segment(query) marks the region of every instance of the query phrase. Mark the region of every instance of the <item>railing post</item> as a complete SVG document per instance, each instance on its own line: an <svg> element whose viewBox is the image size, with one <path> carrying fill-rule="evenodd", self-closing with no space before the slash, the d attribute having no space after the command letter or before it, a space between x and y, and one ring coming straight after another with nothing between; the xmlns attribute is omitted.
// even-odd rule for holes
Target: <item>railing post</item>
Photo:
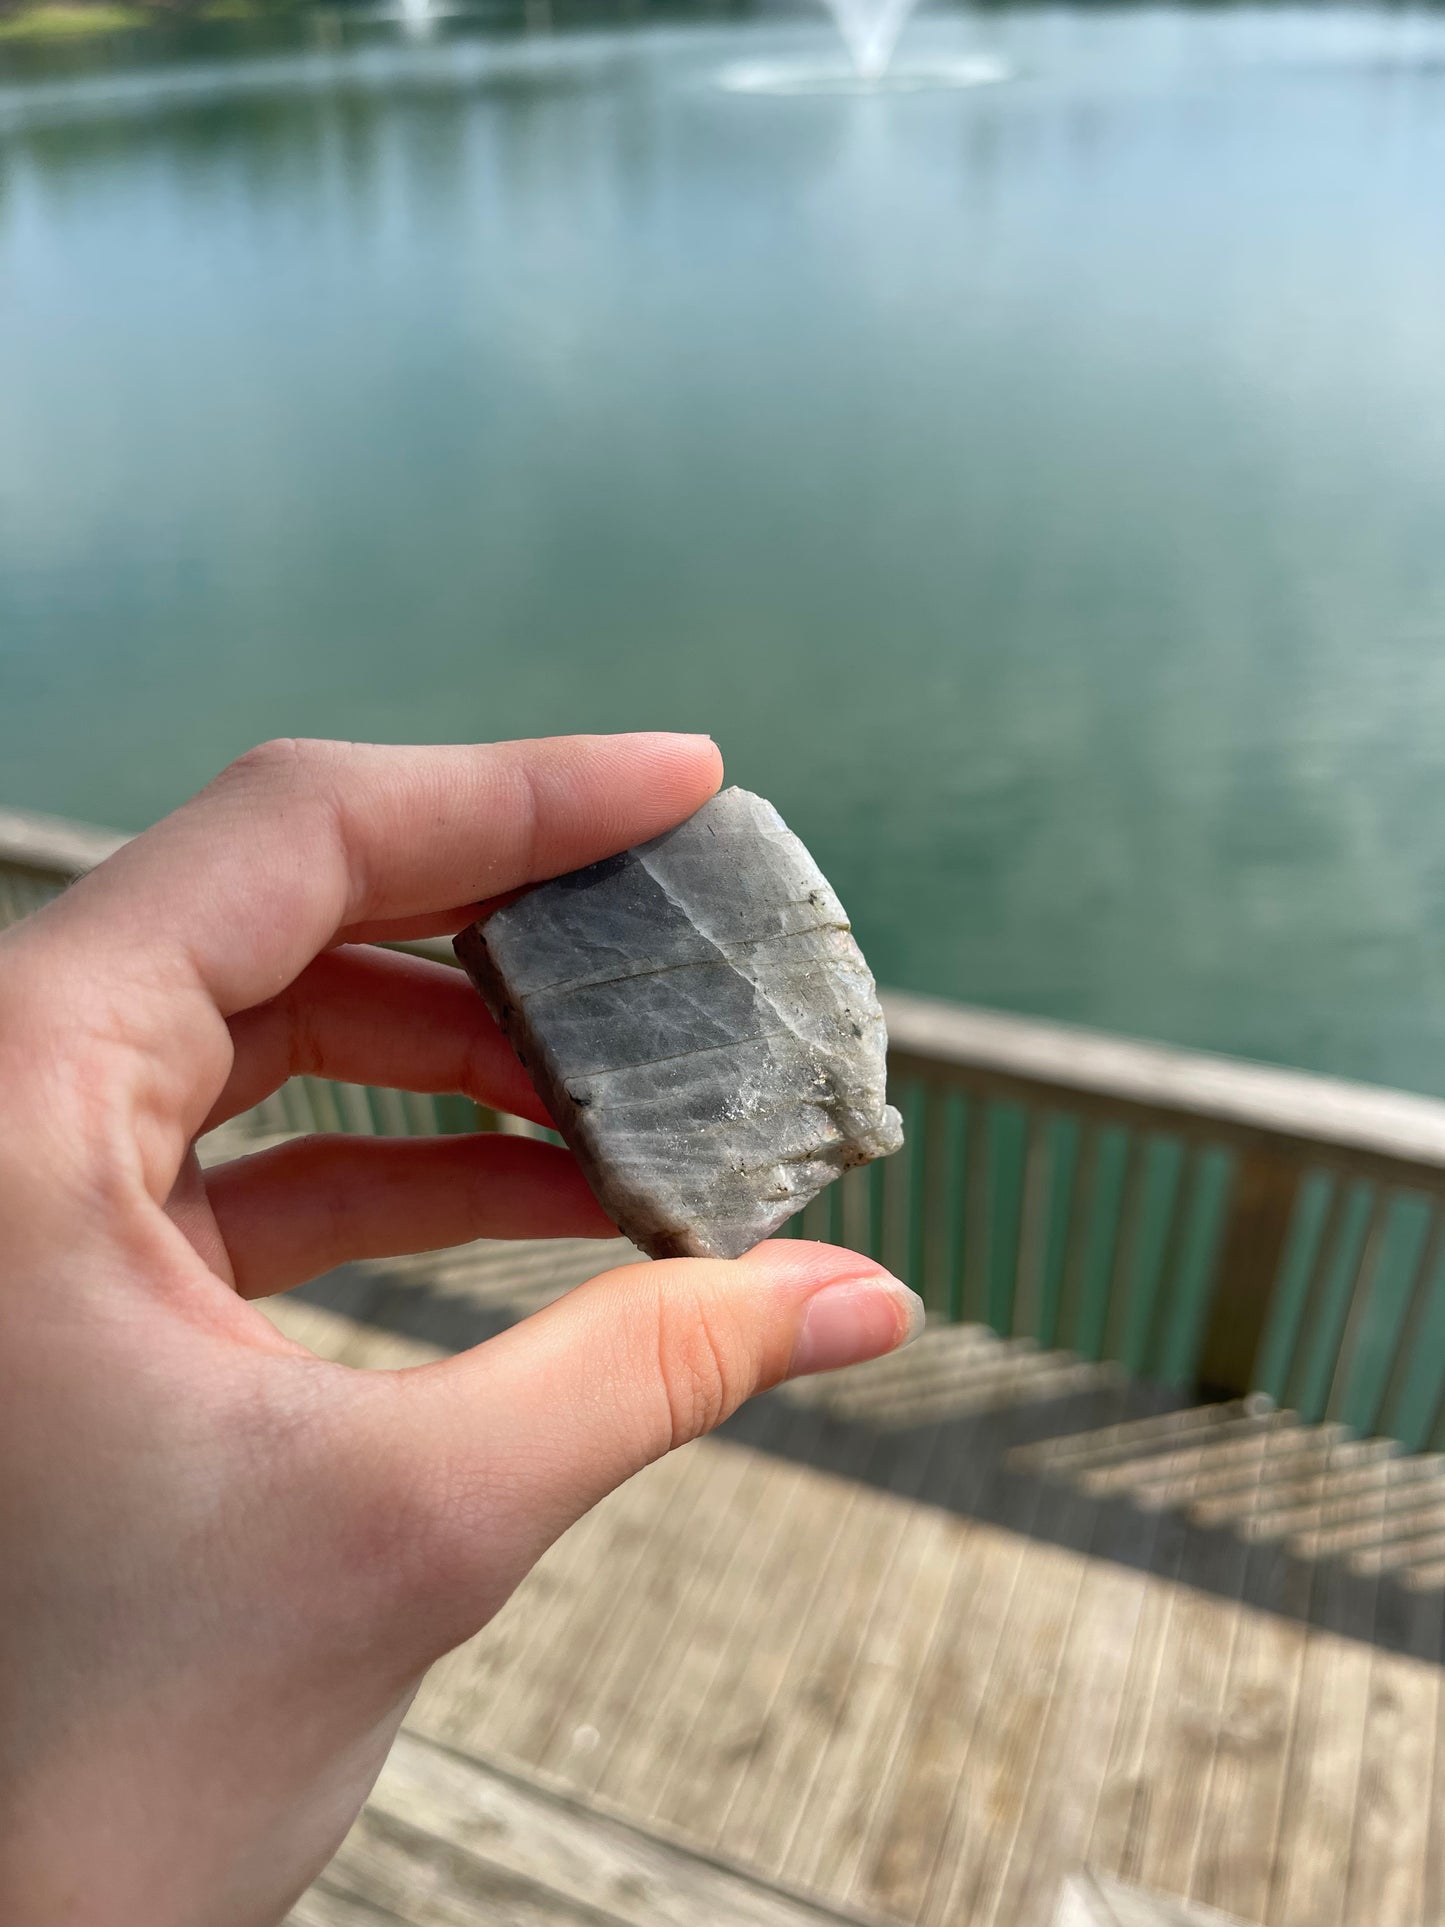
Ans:
<svg viewBox="0 0 1445 1927"><path fill-rule="evenodd" d="M1215 1272L1208 1316L1197 1368L1197 1390L1205 1398L1235 1397L1253 1389L1254 1379L1300 1181L1300 1166L1259 1150L1241 1152L1234 1172L1225 1231Z"/></svg>

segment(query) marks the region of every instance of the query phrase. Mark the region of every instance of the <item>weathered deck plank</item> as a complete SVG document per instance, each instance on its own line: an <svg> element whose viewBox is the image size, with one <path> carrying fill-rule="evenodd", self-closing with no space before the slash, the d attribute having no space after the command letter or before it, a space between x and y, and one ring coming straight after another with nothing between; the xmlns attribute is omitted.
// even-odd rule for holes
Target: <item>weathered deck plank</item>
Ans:
<svg viewBox="0 0 1445 1927"><path fill-rule="evenodd" d="M952 1522L925 1517L914 1521L902 1540L882 1604L860 1650L845 1718L831 1737L805 1799L798 1805L783 1862L809 1886L850 1895L879 1788L889 1783L901 1749L913 1683L939 1635L958 1636L958 1620L946 1621L955 1597L956 1558L948 1557L947 1538L963 1543L967 1537ZM893 1597L909 1600L906 1614L888 1609Z"/></svg>
<svg viewBox="0 0 1445 1927"><path fill-rule="evenodd" d="M947 1559L947 1585L932 1638L921 1655L912 1676L901 1686L897 1728L892 1754L875 1787L867 1791L867 1804L859 1816L855 1834L842 1844L837 1871L841 1888L855 1898L866 1900L879 1884L877 1876L887 1842L893 1835L893 1817L907 1788L913 1784L918 1756L917 1741L938 1701L940 1685L952 1680L960 1646L966 1635L973 1594L972 1531L965 1530L954 1535L951 1559Z"/></svg>
<svg viewBox="0 0 1445 1927"><path fill-rule="evenodd" d="M1170 1621L1168 1642L1156 1681L1150 1733L1145 1752L1144 1775L1152 1790L1150 1821L1139 1862L1138 1883L1152 1891L1183 1897L1189 1894L1200 1834L1203 1828L1213 1762L1225 1716L1224 1703L1228 1670L1242 1615L1232 1604L1243 1592L1247 1554L1246 1542L1230 1531L1188 1534L1175 1571L1176 1601Z"/></svg>
<svg viewBox="0 0 1445 1927"><path fill-rule="evenodd" d="M908 1919L933 1919L969 1833L978 1826L979 1814L967 1790L973 1785L973 1756L983 1723L1001 1702L1001 1681L1008 1676L1015 1647L1012 1632L1018 1623L1015 1601L1024 1580L1026 1538L982 1524L970 1536L968 1552L968 1602L912 1739L910 1769L897 1788L894 1803L867 1876L867 1889L882 1905ZM1061 1555L1042 1547L1054 1565Z"/></svg>
<svg viewBox="0 0 1445 1927"><path fill-rule="evenodd" d="M723 1850L775 1872L785 1865L795 1823L834 1735L846 1720L857 1666L910 1521L907 1505L866 1490L852 1509L849 1532L834 1536L807 1610L767 1655L756 1700L760 1715L740 1773L735 1778L715 1841Z"/></svg>
<svg viewBox="0 0 1445 1927"><path fill-rule="evenodd" d="M1259 1541L1250 1546L1244 1592L1264 1609L1237 1615L1189 1890L1199 1901L1249 1920L1264 1918L1277 1848L1289 1762L1292 1718L1308 1634L1303 1618L1309 1600L1308 1569L1276 1541Z"/></svg>
<svg viewBox="0 0 1445 1927"><path fill-rule="evenodd" d="M1151 1582L1145 1570L1153 1558L1161 1514L1131 1507L1099 1521L1069 1635L1069 1651L1043 1720L1038 1753L1005 1851L1000 1855L993 1919L1002 1927L1011 1922L1041 1920L1065 1877L1084 1861L1100 1788L1099 1762L1107 1761L1122 1714L1134 1645ZM1093 1772L1080 1772L1080 1760L1095 1763Z"/></svg>
<svg viewBox="0 0 1445 1927"><path fill-rule="evenodd" d="M640 1919L660 1927L869 1927L866 1919L788 1892L587 1808L548 1788L403 1732L360 1819L317 1886L292 1915L290 1927L367 1927L377 1918L417 1927L475 1927L479 1921L506 1921L509 1927L621 1927Z"/></svg>
<svg viewBox="0 0 1445 1927"><path fill-rule="evenodd" d="M567 1771L570 1785L580 1794L592 1793L641 1724L635 1717L652 1681L661 1676L673 1681L705 1624L709 1598L732 1575L738 1539L753 1526L755 1488L761 1481L747 1453L724 1451L710 1471L707 1512L695 1521L682 1505L687 1556L674 1560L652 1557L637 1587L625 1590L569 1703L555 1712L550 1733L537 1735L532 1748L539 1765ZM579 1750L574 1735L579 1729L589 1737Z"/></svg>
<svg viewBox="0 0 1445 1927"><path fill-rule="evenodd" d="M741 1599L739 1624L752 1628L752 1639L719 1633L719 1658L696 1702L678 1708L675 1748L666 1774L658 1774L659 1758L639 1785L653 1784L659 1815L712 1845L727 1836L735 1802L767 1765L782 1687L797 1664L797 1653L811 1640L814 1618L835 1574L845 1566L839 1551L862 1516L863 1492L841 1492L839 1505L821 1510L812 1504L814 1472L796 1467L791 1516L775 1533L755 1579ZM801 1510L810 1510L829 1535L815 1547L806 1567L792 1555L790 1526Z"/></svg>
<svg viewBox="0 0 1445 1927"><path fill-rule="evenodd" d="M697 1747L699 1733L713 1730L720 1706L729 1715L738 1709L733 1679L725 1677L736 1652L735 1627L763 1618L787 1603L780 1590L797 1562L794 1551L799 1481L810 1475L788 1462L738 1451L735 1462L746 1469L746 1503L723 1523L731 1553L690 1620L679 1614L660 1664L667 1666L671 1689L651 1724L633 1717L627 1730L612 1735L593 1782L623 1809L655 1812L700 1838L716 1822L720 1793L715 1777L701 1775L678 1778L673 1763Z"/></svg>
<svg viewBox="0 0 1445 1927"><path fill-rule="evenodd" d="M1344 1920L1368 1707L1372 1651L1361 1636L1369 1633L1344 1567L1326 1564L1315 1568L1311 1613L1312 1625L1300 1671L1283 1816L1268 1908L1271 1927L1336 1927Z"/></svg>
<svg viewBox="0 0 1445 1927"><path fill-rule="evenodd" d="M1395 1653L1375 1650L1372 1658L1345 1914L1352 1927L1413 1927L1426 1918L1426 1856L1438 1793L1434 1785L1436 1731L1440 1717L1438 1668Z"/></svg>

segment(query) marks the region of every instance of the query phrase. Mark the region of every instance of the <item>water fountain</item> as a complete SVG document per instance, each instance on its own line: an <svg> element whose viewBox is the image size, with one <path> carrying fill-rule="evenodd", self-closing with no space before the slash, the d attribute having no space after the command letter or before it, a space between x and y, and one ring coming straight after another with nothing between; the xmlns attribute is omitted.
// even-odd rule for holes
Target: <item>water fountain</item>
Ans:
<svg viewBox="0 0 1445 1927"><path fill-rule="evenodd" d="M777 94L911 92L941 87L952 88L994 84L1009 77L1009 68L987 55L937 56L905 65L895 64L894 54L919 0L824 0L847 55L847 63L789 60L738 62L722 70L718 84L731 92Z"/></svg>
<svg viewBox="0 0 1445 1927"><path fill-rule="evenodd" d="M859 80L877 83L887 75L899 39L918 0L825 0Z"/></svg>
<svg viewBox="0 0 1445 1927"><path fill-rule="evenodd" d="M432 0L399 0L397 15L403 31L408 37L417 39L428 38L435 28L438 13Z"/></svg>

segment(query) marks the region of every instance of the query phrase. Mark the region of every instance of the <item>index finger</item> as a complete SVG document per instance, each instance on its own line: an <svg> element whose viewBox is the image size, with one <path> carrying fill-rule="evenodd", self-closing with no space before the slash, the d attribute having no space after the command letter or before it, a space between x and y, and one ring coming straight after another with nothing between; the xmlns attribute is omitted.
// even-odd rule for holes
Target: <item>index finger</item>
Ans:
<svg viewBox="0 0 1445 1927"><path fill-rule="evenodd" d="M413 918L464 905L582 866L659 833L699 808L720 782L721 759L709 738L644 732L617 736L579 736L475 746L395 747L305 741L268 744L243 756L189 803L130 843L59 899L53 915L68 925L84 920L103 941L109 979L137 966L151 985L164 964L194 978L224 1016L275 996L322 950L348 928Z"/></svg>

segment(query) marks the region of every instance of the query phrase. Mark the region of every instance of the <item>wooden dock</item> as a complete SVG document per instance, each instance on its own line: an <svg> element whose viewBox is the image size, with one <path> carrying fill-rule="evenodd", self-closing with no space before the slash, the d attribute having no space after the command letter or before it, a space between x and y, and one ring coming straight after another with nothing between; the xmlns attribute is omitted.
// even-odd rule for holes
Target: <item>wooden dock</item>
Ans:
<svg viewBox="0 0 1445 1927"><path fill-rule="evenodd" d="M429 1676L373 1803L327 1876L295 1913L297 1927L496 1921L799 1926L838 1920L976 1927L1232 1920L1276 1927L1424 1927L1445 1915L1441 1678L1445 1487L1441 1463L1245 1403L1183 1410L1106 1368L955 1326L930 1333L905 1355L771 1395L613 1495L554 1548L495 1622ZM609 1246L489 1246L345 1272L271 1308L278 1325L318 1351L362 1367L393 1367L476 1341L616 1257Z"/></svg>

